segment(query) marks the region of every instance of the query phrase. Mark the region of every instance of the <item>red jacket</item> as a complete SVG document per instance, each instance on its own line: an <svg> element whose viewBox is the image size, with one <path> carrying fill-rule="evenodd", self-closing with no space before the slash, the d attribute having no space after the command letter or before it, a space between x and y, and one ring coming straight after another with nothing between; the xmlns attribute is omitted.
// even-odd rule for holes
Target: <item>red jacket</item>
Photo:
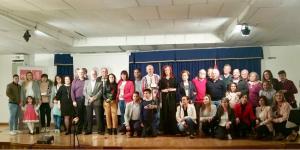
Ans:
<svg viewBox="0 0 300 150"><path fill-rule="evenodd" d="M134 85L132 81L128 80L127 80L125 85L124 88L124 95L123 97L125 101L125 103L127 103L131 101L132 101L132 97L134 92ZM121 83L122 85L122 81L121 79L118 83L118 88L117 96L116 98L118 102L119 99L120 89Z"/></svg>
<svg viewBox="0 0 300 150"><path fill-rule="evenodd" d="M253 111L252 105L248 102L247 102L244 112L242 112L242 110L241 103L236 104L234 108L235 116L237 118L239 118L240 122L242 122L248 125L249 126L252 124L250 123L256 119L256 118Z"/></svg>

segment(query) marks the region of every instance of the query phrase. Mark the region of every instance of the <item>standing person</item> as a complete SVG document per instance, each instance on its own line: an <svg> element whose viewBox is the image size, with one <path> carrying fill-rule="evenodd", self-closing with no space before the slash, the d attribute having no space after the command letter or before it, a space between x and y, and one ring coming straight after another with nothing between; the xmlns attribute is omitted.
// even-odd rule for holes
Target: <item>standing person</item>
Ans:
<svg viewBox="0 0 300 150"><path fill-rule="evenodd" d="M233 82L237 84L237 89L239 90L238 92L239 96L246 94L250 93L249 92L248 89L248 82L242 79L240 75L240 70L238 69L234 69L233 72L233 77L232 82Z"/></svg>
<svg viewBox="0 0 300 150"><path fill-rule="evenodd" d="M26 74L26 78L23 82L21 86L21 102L24 107L26 99L28 96L32 96L35 100L38 105L40 102L41 96L40 89L38 81L35 80L34 81L32 72L27 72ZM19 124L19 129L22 129L23 127L23 120L22 122L23 117L23 113L21 110L19 115L20 119Z"/></svg>
<svg viewBox="0 0 300 150"><path fill-rule="evenodd" d="M188 79L189 79L189 75L190 75L189 71L185 70L184 69L181 73L182 80L178 85L178 87L177 91L178 95L177 100L180 100L175 103L179 104L180 101L183 96L188 96L190 98L190 102L193 103L195 102L195 98L197 93L196 94L196 90L194 85L191 80L190 82Z"/></svg>
<svg viewBox="0 0 300 150"><path fill-rule="evenodd" d="M265 70L263 73L263 75L262 82L267 81L271 83L272 88L276 90L277 91L282 90L283 87L282 86L280 82L275 78L273 76L272 72L269 70Z"/></svg>
<svg viewBox="0 0 300 150"><path fill-rule="evenodd" d="M36 104L35 100L32 96L28 96L26 99L25 105L24 108L24 113L23 122L26 123L29 129L29 134L34 134L35 125L34 124L38 122L39 122L38 115L38 111L37 113L38 107Z"/></svg>
<svg viewBox="0 0 300 150"><path fill-rule="evenodd" d="M100 118L100 108L103 107L103 103L104 102L100 101L100 97L103 91L101 89L101 84L100 82L96 80L98 75L96 70L92 70L90 75L90 79L85 81L85 84L83 90L83 95L85 98L86 116L87 130L85 131L85 135L87 135L92 134L93 120L93 112L95 112L96 119L96 123L98 134L104 134L104 124Z"/></svg>
<svg viewBox="0 0 300 150"><path fill-rule="evenodd" d="M250 133L253 130L251 130L254 126L254 122L256 118L254 114L252 105L248 102L248 98L247 94L245 94L241 96L241 98L240 103L237 103L234 107L234 111L236 119L235 121L237 129L236 131L237 133L235 134L239 137L247 137Z"/></svg>
<svg viewBox="0 0 300 150"><path fill-rule="evenodd" d="M13 81L9 84L7 86L6 90L6 94L9 99L8 100L9 111L10 115L9 120L9 125L10 135L14 135L17 134L18 126L18 117L20 109L19 110L19 105L21 105L21 96L20 98L21 91L21 87L19 84L19 77L16 73L14 76L13 74Z"/></svg>
<svg viewBox="0 0 300 150"><path fill-rule="evenodd" d="M283 70L282 70L278 72L278 77L279 75L280 82L282 86L282 91L284 94L284 96L286 100L292 107L293 108L297 108L297 105L294 94L297 94L298 92L298 91L294 83L293 82L293 81L287 79L286 74L287 73Z"/></svg>
<svg viewBox="0 0 300 150"><path fill-rule="evenodd" d="M133 136L135 132L137 132L137 136L141 136L141 128L140 124L141 124L140 120L141 106L141 99L139 95L139 92L135 91L133 95L133 101L126 104L126 108L124 118L125 116L125 124L126 130L130 132L130 135L128 136L132 137Z"/></svg>
<svg viewBox="0 0 300 150"><path fill-rule="evenodd" d="M70 134L71 130L71 127L73 118L72 118L75 114L75 109L73 105L73 102L71 96L71 81L69 76L65 76L64 79L64 85L61 86L58 90L56 96L56 100L61 102L60 103L61 107L60 106L61 112L62 117L63 115L64 121L64 122L66 129L65 135L66 135Z"/></svg>
<svg viewBox="0 0 300 150"><path fill-rule="evenodd" d="M252 105L254 107L254 111L257 106L258 102L259 92L261 89L261 84L259 80L258 79L258 74L255 72L251 72L249 78L248 86L249 90L249 101Z"/></svg>
<svg viewBox="0 0 300 150"><path fill-rule="evenodd" d="M212 105L211 97L208 95L207 94L204 98L203 105L201 107L200 118L202 133L203 131L204 135L213 137L214 135L214 124L212 119L216 114L217 109L215 105L213 103Z"/></svg>
<svg viewBox="0 0 300 150"><path fill-rule="evenodd" d="M231 108L235 108L234 107L238 102L239 104L240 94L238 91L237 84L233 82L228 85L228 89L226 93L225 94L227 99L228 97Z"/></svg>
<svg viewBox="0 0 300 150"><path fill-rule="evenodd" d="M124 116L125 112L126 104L127 103L132 101L132 96L134 92L134 86L133 82L129 80L128 72L126 70L122 70L124 71L121 71L121 77L118 83L118 89L117 96L118 104L120 109L121 117L121 124L124 124L125 120L124 121Z"/></svg>
<svg viewBox="0 0 300 150"><path fill-rule="evenodd" d="M77 132L77 134L82 134L82 132L86 117L85 119L85 115L86 113L85 104L85 98L83 94L83 90L85 83L85 81L83 69L80 69L78 72L78 79L74 79L71 86L71 96L73 103L74 108L75 106L76 114L78 114L79 120Z"/></svg>
<svg viewBox="0 0 300 150"><path fill-rule="evenodd" d="M88 79L88 72L87 68L82 68L84 73L84 77L87 81Z"/></svg>
<svg viewBox="0 0 300 150"><path fill-rule="evenodd" d="M259 99L259 105L260 106L256 107L256 124L255 131L257 136L255 137L258 139L266 138L267 139L271 139L272 137L273 132L272 115L272 109L268 104L267 98L264 96L260 96Z"/></svg>
<svg viewBox="0 0 300 150"><path fill-rule="evenodd" d="M48 75L47 74L43 74L41 75L40 88L41 95L40 108L40 109L41 126L42 126L41 132L49 132L50 125L51 121L51 115L50 100L52 85L52 81L51 83L48 79ZM46 115L47 120L47 124L46 122L45 117Z"/></svg>
<svg viewBox="0 0 300 150"><path fill-rule="evenodd" d="M117 100L117 87L116 78L114 74L109 74L108 77L109 79L106 84L107 85L103 92L104 101L103 104L105 111L106 119L107 131L109 135L113 135L111 134L117 135L118 119L117 113L118 109Z"/></svg>
<svg viewBox="0 0 300 150"><path fill-rule="evenodd" d="M249 80L249 71L247 69L243 69L241 72L241 77L244 81L248 82Z"/></svg>
<svg viewBox="0 0 300 150"><path fill-rule="evenodd" d="M214 69L213 71L212 78L211 80L208 80L206 86L207 94L211 95L212 101L217 107L219 106L220 102L220 101L225 95L226 90L226 86L224 82L224 81L219 79L219 74L220 76L218 69Z"/></svg>
<svg viewBox="0 0 300 150"><path fill-rule="evenodd" d="M140 68L136 68L135 70L134 68L134 79L135 77L134 84L135 90L137 93L138 91L141 97L143 96L142 81L141 69Z"/></svg>
<svg viewBox="0 0 300 150"><path fill-rule="evenodd" d="M198 131L200 123L199 119L200 109L203 103L205 95L206 95L206 86L207 82L206 75L206 71L204 69L200 69L197 77L195 77L192 81L195 87L196 91L196 96L194 104L196 110L197 120L196 118L198 128L197 129Z"/></svg>
<svg viewBox="0 0 300 150"><path fill-rule="evenodd" d="M233 109L229 107L229 101L226 97L222 98L221 103L217 110L216 114L213 119L213 121L216 125L217 127L215 133L216 131L216 137L220 139L227 139L231 140L232 139L233 127L233 123L235 122L235 118Z"/></svg>
<svg viewBox="0 0 300 150"><path fill-rule="evenodd" d="M101 88L102 86L101 91L106 91L105 90L109 79L107 78L109 78L108 75L108 68L104 67L102 68L101 69L101 76L97 78L97 82L100 82L101 84ZM99 109L100 121L101 119L100 123L103 123L103 128L104 126L104 109L105 108L101 107ZM104 92L102 92L101 97L100 95L100 100L102 103L106 100L104 94Z"/></svg>
<svg viewBox="0 0 300 150"><path fill-rule="evenodd" d="M151 93L152 99L157 101L158 107L157 106L157 111L156 115L157 115L155 118L156 130L159 130L160 120L160 112L161 102L159 100L159 87L158 85L160 80L160 76L154 73L154 69L153 65L147 65L146 68L147 75L145 75L142 79L142 86L143 92L146 89L150 89Z"/></svg>
<svg viewBox="0 0 300 150"><path fill-rule="evenodd" d="M190 135L191 140L192 139L195 137L196 133L196 126L197 128L196 121L196 111L194 105L189 103L189 97L187 96L183 96L180 104L177 108L176 115L177 125L180 132L184 132L188 131Z"/></svg>
<svg viewBox="0 0 300 150"><path fill-rule="evenodd" d="M55 133L60 133L61 121L61 112L60 107L61 109L60 101L57 100L56 96L57 92L62 85L63 85L63 81L61 76L57 75L55 76L54 85L52 87L50 99L50 104L53 105L52 111L55 124Z"/></svg>
<svg viewBox="0 0 300 150"><path fill-rule="evenodd" d="M232 82L231 67L229 64L225 64L223 68L223 75L221 75L221 80L223 80L226 86L226 88L228 84Z"/></svg>
<svg viewBox="0 0 300 150"><path fill-rule="evenodd" d="M172 70L171 66L167 65L162 68L163 71L161 79L159 82L159 88L161 92L161 96L162 106L160 114L160 126L162 131L166 134L176 134L176 120L175 116L176 112L176 91L177 83L173 73Z"/></svg>
<svg viewBox="0 0 300 150"><path fill-rule="evenodd" d="M269 106L273 106L273 98L276 92L275 88L274 90L270 82L268 81L263 81L262 86L262 88L259 92L259 96L264 96L268 99L267 100Z"/></svg>
<svg viewBox="0 0 300 150"><path fill-rule="evenodd" d="M142 133L142 137L152 136L153 137L157 136L157 130L155 121L157 113L157 106L158 108L157 100L153 100L151 94L152 93L150 89L145 89L143 94L144 96L144 98L141 104L141 112L140 116L141 122L141 127L143 128Z"/></svg>

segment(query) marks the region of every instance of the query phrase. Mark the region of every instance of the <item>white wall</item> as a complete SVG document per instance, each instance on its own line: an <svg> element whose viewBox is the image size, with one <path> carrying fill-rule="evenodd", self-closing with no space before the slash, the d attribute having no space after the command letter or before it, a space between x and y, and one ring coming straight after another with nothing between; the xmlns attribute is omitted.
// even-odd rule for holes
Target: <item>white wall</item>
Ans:
<svg viewBox="0 0 300 150"><path fill-rule="evenodd" d="M102 54L73 54L73 59L74 69L77 68L81 68L83 67L88 69L89 70L96 68L96 69L100 69L103 67L107 67L109 72L115 74L117 79L119 79L121 70L125 70L129 71L129 53L104 53Z"/></svg>
<svg viewBox="0 0 300 150"><path fill-rule="evenodd" d="M12 56L10 55L0 55L0 66L1 70L0 87L0 123L7 123L9 119L8 101L8 97L6 95L6 85L11 82L12 82Z"/></svg>
<svg viewBox="0 0 300 150"><path fill-rule="evenodd" d="M54 80L54 78L56 74L57 70L55 65L54 67L54 54L37 54L33 55L33 57L31 57L33 60L33 62L29 65L39 67L43 67L46 74L47 72L49 79Z"/></svg>
<svg viewBox="0 0 300 150"><path fill-rule="evenodd" d="M278 78L277 72L281 70L285 70L287 74L287 78L293 81L296 86L298 90L298 92L300 92L300 88L299 90L300 84L300 66L299 68L300 62L300 45L297 45L293 46L269 46L263 47L264 57L261 68L262 68L262 72L266 69L268 69L272 71L274 77ZM298 95L295 95L298 102L299 104L300 100L300 94L296 94Z"/></svg>

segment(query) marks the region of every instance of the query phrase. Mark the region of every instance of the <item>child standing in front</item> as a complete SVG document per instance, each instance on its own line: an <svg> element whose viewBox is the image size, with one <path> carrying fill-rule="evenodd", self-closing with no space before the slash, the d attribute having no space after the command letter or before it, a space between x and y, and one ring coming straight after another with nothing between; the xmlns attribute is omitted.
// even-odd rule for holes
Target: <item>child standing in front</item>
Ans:
<svg viewBox="0 0 300 150"><path fill-rule="evenodd" d="M154 122L157 111L157 103L156 101L152 99L151 92L151 90L149 89L145 89L143 93L144 97L144 98L141 104L141 116L140 114L141 122L141 127L143 127L142 136L143 137L151 136L155 137L157 134L155 123L156 122Z"/></svg>
<svg viewBox="0 0 300 150"><path fill-rule="evenodd" d="M30 132L28 133L33 135L34 133L34 124L38 122L39 122L38 115L38 111L37 113L38 107L34 104L36 104L35 100L32 96L28 96L26 99L26 103L24 107L24 113L23 122L27 124L28 127Z"/></svg>
<svg viewBox="0 0 300 150"><path fill-rule="evenodd" d="M53 103L54 103L52 111L55 124L55 128L54 132L56 133L60 133L61 123L61 114L60 105L60 101L55 99L54 98Z"/></svg>

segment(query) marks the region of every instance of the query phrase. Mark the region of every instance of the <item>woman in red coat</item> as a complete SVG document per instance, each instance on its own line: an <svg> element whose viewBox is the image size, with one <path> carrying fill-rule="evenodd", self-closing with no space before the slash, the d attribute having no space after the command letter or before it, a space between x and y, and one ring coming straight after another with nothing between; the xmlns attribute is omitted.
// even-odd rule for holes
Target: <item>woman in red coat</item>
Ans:
<svg viewBox="0 0 300 150"><path fill-rule="evenodd" d="M124 69L121 73L121 78L118 83L118 90L116 99L117 99L119 105L121 116L121 122L123 125L124 121L124 117L126 104L127 103L132 101L132 97L134 92L134 86L133 82L129 80L128 72L125 70Z"/></svg>
<svg viewBox="0 0 300 150"><path fill-rule="evenodd" d="M234 108L235 115L236 119L236 135L240 137L246 137L250 132L253 126L253 124L256 118L254 114L252 104L248 102L248 98L247 94L243 94L240 100L240 103L236 104Z"/></svg>

